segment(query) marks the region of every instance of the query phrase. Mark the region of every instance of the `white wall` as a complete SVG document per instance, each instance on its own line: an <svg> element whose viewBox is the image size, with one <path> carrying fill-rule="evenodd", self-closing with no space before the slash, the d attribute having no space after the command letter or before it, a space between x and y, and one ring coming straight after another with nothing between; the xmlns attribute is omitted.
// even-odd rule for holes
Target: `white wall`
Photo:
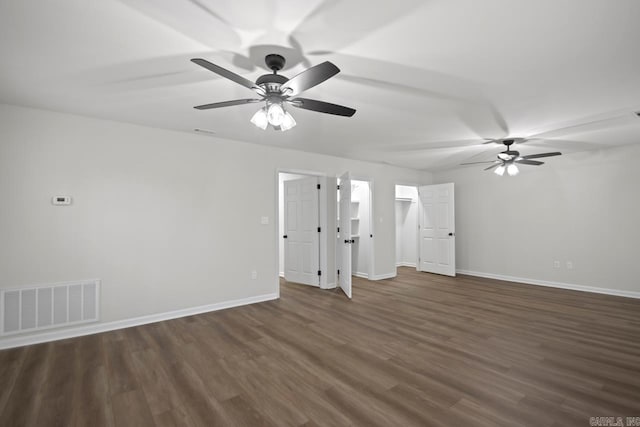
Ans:
<svg viewBox="0 0 640 427"><path fill-rule="evenodd" d="M0 105L0 192L6 198L0 206L0 288L95 278L102 279L102 321L107 322L202 305L276 293L278 288L278 244L276 232L277 170L316 170L333 177L347 170L376 179L375 208L379 222L375 238L381 248L394 245L394 183L399 180L429 182L431 175L413 170L218 139L209 136L169 131L40 110ZM376 251L376 275L393 273L395 261L394 251ZM50 202L51 196L61 194L75 197L71 207L53 207ZM271 218L268 225L260 225L262 215ZM259 272L256 280L251 279L251 270Z"/></svg>
<svg viewBox="0 0 640 427"><path fill-rule="evenodd" d="M456 218L457 268L463 270L616 290L623 292L640 292L640 225L640 201L638 185L640 181L640 145L605 150L570 154L548 159L545 165L538 167L522 166L520 175L513 177L501 177L476 167L470 167L437 173L435 179L436 183L455 182ZM556 260L560 262L560 269L553 268ZM567 269L567 262L573 263L573 269Z"/></svg>
<svg viewBox="0 0 640 427"><path fill-rule="evenodd" d="M417 228L418 222L418 192L416 186L404 186L398 185L396 188L396 198L409 199L411 201L396 201L396 265L399 265L415 267L417 259L417 240L418 232Z"/></svg>

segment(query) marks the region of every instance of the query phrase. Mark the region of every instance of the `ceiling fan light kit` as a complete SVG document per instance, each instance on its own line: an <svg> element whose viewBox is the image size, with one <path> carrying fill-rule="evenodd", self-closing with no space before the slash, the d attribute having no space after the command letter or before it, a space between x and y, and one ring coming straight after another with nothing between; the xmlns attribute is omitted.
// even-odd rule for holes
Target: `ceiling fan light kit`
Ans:
<svg viewBox="0 0 640 427"><path fill-rule="evenodd" d="M255 83L243 77L201 58L195 58L190 61L204 68L254 91L260 98L234 100L202 105L193 107L200 110L219 108L265 101L265 105L254 114L250 120L256 127L265 130L270 126L275 130L286 131L296 126L296 121L286 108L286 104L299 108L329 114L348 117L353 116L357 110L347 107L316 100L295 97L300 93L317 85L332 77L340 71L335 65L327 61L307 69L291 79L276 73L285 66L285 58L277 54L270 54L265 57L266 66L274 72L260 76Z"/></svg>

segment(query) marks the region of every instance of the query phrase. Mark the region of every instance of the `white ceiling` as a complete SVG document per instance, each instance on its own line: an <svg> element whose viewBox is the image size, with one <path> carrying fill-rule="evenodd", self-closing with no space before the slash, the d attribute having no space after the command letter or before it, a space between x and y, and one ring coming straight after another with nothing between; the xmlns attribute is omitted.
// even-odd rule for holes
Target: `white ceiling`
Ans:
<svg viewBox="0 0 640 427"><path fill-rule="evenodd" d="M482 145L483 138L524 137L542 133L547 139L528 142L519 148L523 155L554 148L565 152L640 142L640 120L632 112L640 109L640 0L393 0L312 0L239 1L235 0L130 0L89 2L85 0L0 0L0 102L48 109L189 132L196 128L211 130L223 138L400 165L418 169L443 169L468 161L489 159L502 149L494 144ZM357 108L356 116L344 118L291 108L299 126L287 132L263 131L248 123L258 104L203 111L193 110L195 105L253 96L251 92L188 61L199 56L253 80L265 73L264 54L282 53L289 61L283 73L289 77L328 59L342 70L337 76L305 92L303 96Z"/></svg>

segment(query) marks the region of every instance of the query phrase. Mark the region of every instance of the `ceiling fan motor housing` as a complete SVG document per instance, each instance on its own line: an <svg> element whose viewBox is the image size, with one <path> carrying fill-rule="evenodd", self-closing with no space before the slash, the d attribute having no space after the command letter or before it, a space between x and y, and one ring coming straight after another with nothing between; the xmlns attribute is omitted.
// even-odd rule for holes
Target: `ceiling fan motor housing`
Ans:
<svg viewBox="0 0 640 427"><path fill-rule="evenodd" d="M274 72L279 71L283 69L286 62L285 58L282 56L278 54L269 54L265 56L265 62L268 68L274 71Z"/></svg>
<svg viewBox="0 0 640 427"><path fill-rule="evenodd" d="M266 74L261 76L256 80L256 84L264 88L267 93L279 93L281 85L290 80L286 77L278 74Z"/></svg>

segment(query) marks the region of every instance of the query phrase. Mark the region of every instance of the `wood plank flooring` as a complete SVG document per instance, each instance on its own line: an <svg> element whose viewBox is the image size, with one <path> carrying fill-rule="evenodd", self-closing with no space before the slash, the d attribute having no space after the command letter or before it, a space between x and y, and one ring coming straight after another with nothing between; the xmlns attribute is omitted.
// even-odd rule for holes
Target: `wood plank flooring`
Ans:
<svg viewBox="0 0 640 427"><path fill-rule="evenodd" d="M347 426L589 426L589 416L640 416L640 300L529 286L463 276L452 278L421 273L402 267L395 279L373 282L354 278L354 301L349 301L338 291L328 291L282 282L280 300L79 338L0 351L0 426Z"/></svg>

